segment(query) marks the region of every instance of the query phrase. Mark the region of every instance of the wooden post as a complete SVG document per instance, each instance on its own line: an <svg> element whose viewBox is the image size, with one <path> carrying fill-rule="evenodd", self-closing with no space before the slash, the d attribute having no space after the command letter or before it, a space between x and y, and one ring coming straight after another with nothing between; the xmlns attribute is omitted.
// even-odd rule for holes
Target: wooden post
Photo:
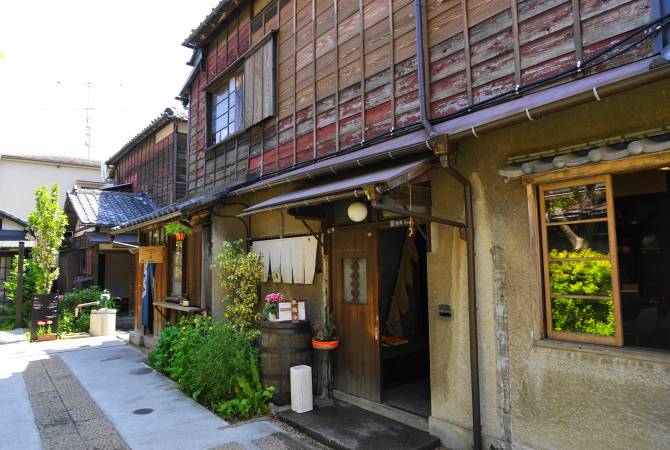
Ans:
<svg viewBox="0 0 670 450"><path fill-rule="evenodd" d="M17 284L17 290L15 298L16 309L16 313L15 322L16 328L20 328L22 325L22 315L23 293L23 277L24 255L24 247L25 243L21 241L19 244Z"/></svg>

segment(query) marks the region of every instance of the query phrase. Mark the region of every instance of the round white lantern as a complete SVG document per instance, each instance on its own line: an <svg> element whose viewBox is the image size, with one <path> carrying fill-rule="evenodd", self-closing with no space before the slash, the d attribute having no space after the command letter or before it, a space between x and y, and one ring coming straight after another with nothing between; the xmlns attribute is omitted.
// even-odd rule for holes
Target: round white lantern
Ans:
<svg viewBox="0 0 670 450"><path fill-rule="evenodd" d="M364 221L367 217L368 213L368 209L366 205L362 202L357 201L350 204L348 208L347 212L349 219L355 222L360 222Z"/></svg>

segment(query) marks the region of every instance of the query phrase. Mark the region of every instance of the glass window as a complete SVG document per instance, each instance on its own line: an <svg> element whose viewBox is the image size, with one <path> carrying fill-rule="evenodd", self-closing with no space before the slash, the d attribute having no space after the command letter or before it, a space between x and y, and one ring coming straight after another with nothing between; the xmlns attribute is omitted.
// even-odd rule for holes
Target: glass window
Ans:
<svg viewBox="0 0 670 450"><path fill-rule="evenodd" d="M216 91L212 93L211 100L212 101L209 122L210 120L210 145L218 143L224 140L230 135L234 134L242 129L242 121L238 118L238 113L242 108L243 101L242 94L243 75L241 72L234 75L230 78Z"/></svg>
<svg viewBox="0 0 670 450"><path fill-rule="evenodd" d="M355 304L367 304L367 272L366 258L362 257L342 257L343 271L343 282L344 302Z"/></svg>
<svg viewBox="0 0 670 450"><path fill-rule="evenodd" d="M540 197L547 318L547 333L549 337L622 346L622 339L617 261L616 243L613 200L610 176L592 179L540 186Z"/></svg>

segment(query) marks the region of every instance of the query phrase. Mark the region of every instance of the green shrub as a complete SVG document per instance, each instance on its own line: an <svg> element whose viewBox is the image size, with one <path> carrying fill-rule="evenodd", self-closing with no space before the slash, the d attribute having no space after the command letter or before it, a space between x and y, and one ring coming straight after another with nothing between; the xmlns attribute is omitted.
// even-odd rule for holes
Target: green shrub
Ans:
<svg viewBox="0 0 670 450"><path fill-rule="evenodd" d="M98 301L100 297L101 291L98 286L92 286L82 289L75 289L71 292L64 294L63 298L59 303L59 318L58 331L59 335L65 333L73 333L88 332L90 328L90 307L85 307L80 309L79 316L75 318L75 307L80 304Z"/></svg>
<svg viewBox="0 0 670 450"><path fill-rule="evenodd" d="M196 317L192 319L183 319L175 326L164 328L156 347L149 357L149 364L157 370L167 375L175 381L181 390L203 404L226 418L247 418L266 413L268 409L268 402L272 395L272 388L264 389L260 381L258 349L254 345L255 332L238 330L227 322L212 322L211 318Z"/></svg>

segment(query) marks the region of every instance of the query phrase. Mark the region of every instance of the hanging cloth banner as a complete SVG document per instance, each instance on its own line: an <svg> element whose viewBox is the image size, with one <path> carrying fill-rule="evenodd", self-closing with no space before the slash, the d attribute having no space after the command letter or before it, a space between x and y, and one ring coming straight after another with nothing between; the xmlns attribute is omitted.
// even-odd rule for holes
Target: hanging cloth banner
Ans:
<svg viewBox="0 0 670 450"><path fill-rule="evenodd" d="M144 263L144 272L142 294L142 312L141 316L143 327L151 327L151 314L153 307L153 284L155 268L155 263Z"/></svg>
<svg viewBox="0 0 670 450"><path fill-rule="evenodd" d="M263 281L267 281L267 274L269 270L274 282L305 284L313 284L315 274L318 240L312 236L301 236L288 238L257 241L252 244L252 251L262 256L265 276Z"/></svg>

